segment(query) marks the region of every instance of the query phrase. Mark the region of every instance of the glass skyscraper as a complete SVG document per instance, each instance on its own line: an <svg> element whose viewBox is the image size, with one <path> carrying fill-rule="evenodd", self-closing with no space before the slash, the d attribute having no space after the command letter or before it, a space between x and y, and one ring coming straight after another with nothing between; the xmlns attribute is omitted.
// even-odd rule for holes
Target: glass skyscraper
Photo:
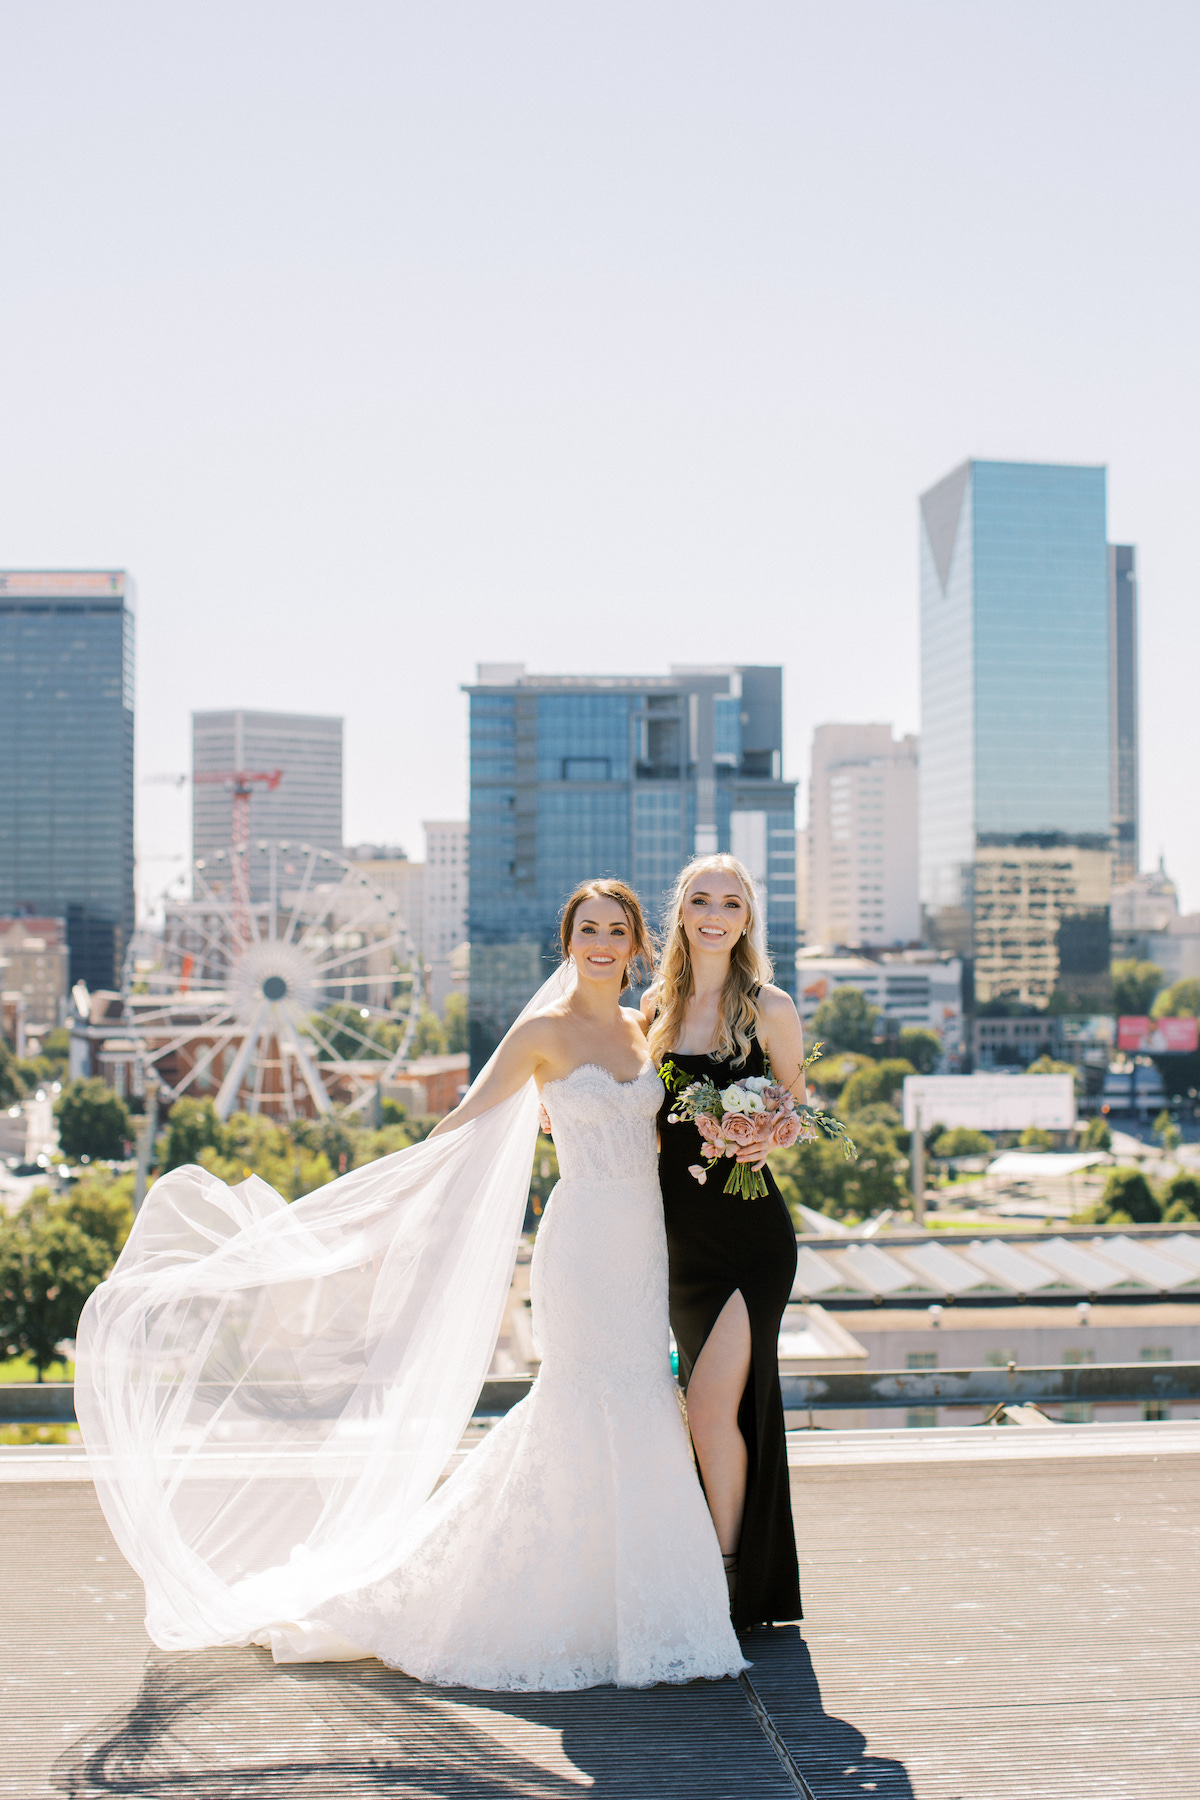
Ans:
<svg viewBox="0 0 1200 1800"><path fill-rule="evenodd" d="M66 919L71 981L84 980L91 989L116 987L134 921L133 763L134 738L134 622L131 581L120 571L0 571L0 915L31 914Z"/></svg>
<svg viewBox="0 0 1200 1800"><path fill-rule="evenodd" d="M1111 545L1109 549L1111 624L1113 751L1113 883L1131 881L1140 869L1139 786L1138 601L1135 546Z"/></svg>
<svg viewBox="0 0 1200 1800"><path fill-rule="evenodd" d="M970 959L977 1001L1009 998L1043 1005L1055 991L1088 1011L1106 991L1113 819L1112 614L1106 520L1106 477L1104 468L967 461L920 498L922 708L919 824L922 904L930 941Z"/></svg>
<svg viewBox="0 0 1200 1800"><path fill-rule="evenodd" d="M586 876L618 876L634 887L655 924L681 865L697 852L732 851L748 865L765 901L769 945L780 985L793 990L795 947L795 783L782 781L782 669L775 667L686 667L659 678L527 675L522 665L482 665L470 695L470 869L469 878L470 998L472 1069L478 1070L522 1007L558 960L558 922L566 897Z"/></svg>

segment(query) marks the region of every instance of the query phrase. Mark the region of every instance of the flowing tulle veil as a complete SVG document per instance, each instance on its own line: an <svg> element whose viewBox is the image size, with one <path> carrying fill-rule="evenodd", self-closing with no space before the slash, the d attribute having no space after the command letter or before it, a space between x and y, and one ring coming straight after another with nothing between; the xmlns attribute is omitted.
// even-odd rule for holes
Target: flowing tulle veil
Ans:
<svg viewBox="0 0 1200 1800"><path fill-rule="evenodd" d="M164 1650L251 1642L278 1622L311 1617L325 1598L377 1580L393 1566L399 1532L431 1493L472 1412L492 1354L511 1277L538 1127L538 1094L533 1084L459 1129L386 1157L290 1204L257 1176L232 1187L196 1165L172 1170L152 1187L111 1276L88 1300L77 1332L76 1405L98 1496L116 1540L146 1586L149 1635ZM570 992L574 972L563 964L530 1001L523 1018Z"/></svg>

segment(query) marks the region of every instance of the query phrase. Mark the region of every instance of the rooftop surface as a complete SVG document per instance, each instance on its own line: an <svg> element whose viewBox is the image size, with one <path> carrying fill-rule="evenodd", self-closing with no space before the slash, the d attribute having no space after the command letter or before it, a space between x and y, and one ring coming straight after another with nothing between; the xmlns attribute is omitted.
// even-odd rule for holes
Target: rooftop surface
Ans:
<svg viewBox="0 0 1200 1800"><path fill-rule="evenodd" d="M807 1619L746 1638L751 1682L526 1697L428 1689L375 1663L277 1669L260 1650L156 1651L143 1632L141 1587L114 1546L76 1454L47 1461L43 1479L33 1451L17 1453L3 1491L4 1706L9 1750L0 1771L0 1794L18 1799L195 1796L218 1800L290 1796L554 1797L590 1793L605 1800L737 1800L808 1793L820 1800L872 1794L879 1800L1149 1800L1200 1792L1200 1454L1183 1428L1154 1425L1043 1430L799 1434L791 1440L792 1483Z"/></svg>

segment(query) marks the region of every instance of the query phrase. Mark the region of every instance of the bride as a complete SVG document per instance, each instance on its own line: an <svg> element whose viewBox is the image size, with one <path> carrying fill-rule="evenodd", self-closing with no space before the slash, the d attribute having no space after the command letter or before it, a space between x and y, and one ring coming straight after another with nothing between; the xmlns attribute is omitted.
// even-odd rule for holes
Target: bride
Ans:
<svg viewBox="0 0 1200 1800"><path fill-rule="evenodd" d="M630 963L649 949L638 900L621 881L588 881L569 900L562 922L563 967L527 1008L465 1098L425 1142L342 1178L290 1206L255 1176L233 1189L197 1167L172 1171L152 1189L111 1277L88 1301L77 1339L77 1408L100 1498L119 1544L146 1584L149 1634L164 1649L259 1642L281 1662L375 1657L423 1681L488 1689L556 1690L724 1677L745 1668L731 1624L721 1555L691 1457L669 1367L666 1244L656 1168L656 1117L663 1094L637 1013L620 1005ZM553 1126L562 1176L543 1215L531 1268L532 1321L543 1359L534 1387L439 1489L434 1486L468 1418L492 1352L526 1195L540 1100Z"/></svg>

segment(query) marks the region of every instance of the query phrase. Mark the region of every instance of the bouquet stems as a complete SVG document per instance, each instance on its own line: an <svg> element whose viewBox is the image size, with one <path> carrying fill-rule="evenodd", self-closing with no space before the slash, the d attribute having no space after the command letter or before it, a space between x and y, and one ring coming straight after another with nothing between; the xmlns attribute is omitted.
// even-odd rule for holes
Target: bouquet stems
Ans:
<svg viewBox="0 0 1200 1800"><path fill-rule="evenodd" d="M754 1168L750 1164L739 1162L735 1160L723 1191L727 1194L738 1193L743 1200L750 1200L767 1194L769 1190L762 1171Z"/></svg>

